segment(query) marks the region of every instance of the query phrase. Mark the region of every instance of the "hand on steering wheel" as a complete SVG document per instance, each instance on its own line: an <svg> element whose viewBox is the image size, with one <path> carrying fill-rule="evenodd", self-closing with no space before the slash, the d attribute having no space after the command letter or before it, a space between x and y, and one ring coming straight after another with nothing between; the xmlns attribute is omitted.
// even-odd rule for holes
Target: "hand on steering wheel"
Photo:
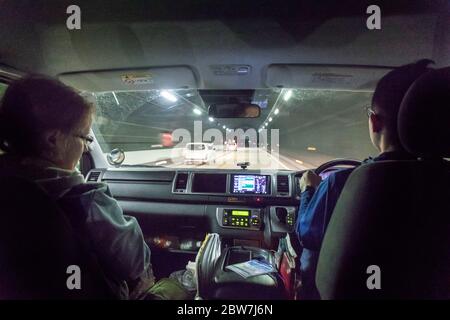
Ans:
<svg viewBox="0 0 450 320"><path fill-rule="evenodd" d="M308 186L315 188L319 185L322 180L320 174L326 170L332 167L341 165L352 166L359 166L362 162L358 160L346 159L334 159L323 164L314 170L309 170L303 173L301 178L299 181L300 192L304 192Z"/></svg>
<svg viewBox="0 0 450 320"><path fill-rule="evenodd" d="M322 178L313 171L309 170L304 173L299 181L300 192L304 192L305 191L307 187L311 187L315 188L319 185L322 180Z"/></svg>

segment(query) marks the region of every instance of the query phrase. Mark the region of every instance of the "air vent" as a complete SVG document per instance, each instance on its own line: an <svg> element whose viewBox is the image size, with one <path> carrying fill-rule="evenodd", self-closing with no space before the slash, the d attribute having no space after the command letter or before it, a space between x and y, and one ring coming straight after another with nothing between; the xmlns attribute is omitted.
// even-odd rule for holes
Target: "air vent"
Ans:
<svg viewBox="0 0 450 320"><path fill-rule="evenodd" d="M284 195L288 195L289 193L289 177L286 175L278 175L277 178L277 194Z"/></svg>
<svg viewBox="0 0 450 320"><path fill-rule="evenodd" d="M174 192L182 192L182 193L186 192L188 179L188 174L186 173L178 173L175 183Z"/></svg>
<svg viewBox="0 0 450 320"><path fill-rule="evenodd" d="M100 176L101 172L102 171L91 171L89 174L87 181L90 182L97 182Z"/></svg>

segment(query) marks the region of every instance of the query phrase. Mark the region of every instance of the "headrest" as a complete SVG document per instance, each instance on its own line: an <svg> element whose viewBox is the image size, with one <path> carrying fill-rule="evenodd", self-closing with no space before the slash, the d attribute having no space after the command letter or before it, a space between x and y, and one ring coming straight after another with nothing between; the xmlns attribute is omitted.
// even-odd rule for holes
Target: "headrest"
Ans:
<svg viewBox="0 0 450 320"><path fill-rule="evenodd" d="M426 73L414 82L407 92L403 100L399 111L398 122L398 128L400 140L406 150L417 156L425 158L445 158L450 157L450 67L440 69L432 70Z"/></svg>

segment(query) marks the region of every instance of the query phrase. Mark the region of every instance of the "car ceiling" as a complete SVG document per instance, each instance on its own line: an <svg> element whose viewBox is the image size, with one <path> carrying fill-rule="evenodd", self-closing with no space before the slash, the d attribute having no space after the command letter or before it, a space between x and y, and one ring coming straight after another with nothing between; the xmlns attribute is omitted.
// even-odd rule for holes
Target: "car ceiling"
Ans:
<svg viewBox="0 0 450 320"><path fill-rule="evenodd" d="M395 3L375 1L382 9L382 30L369 31L365 25L367 16L365 8L374 1L326 1L318 3L311 1L280 2L270 1L165 1L78 1L82 15L82 29L69 31L66 27L66 9L73 1L0 1L0 63L23 72L36 72L55 76L60 74L84 71L186 65L193 69L199 81L199 88L210 89L248 89L265 87L263 74L269 64L315 64L381 66L397 66L423 58L432 58L438 66L450 65L449 1L399 1ZM218 64L251 65L251 72L245 76L217 76L211 68Z"/></svg>

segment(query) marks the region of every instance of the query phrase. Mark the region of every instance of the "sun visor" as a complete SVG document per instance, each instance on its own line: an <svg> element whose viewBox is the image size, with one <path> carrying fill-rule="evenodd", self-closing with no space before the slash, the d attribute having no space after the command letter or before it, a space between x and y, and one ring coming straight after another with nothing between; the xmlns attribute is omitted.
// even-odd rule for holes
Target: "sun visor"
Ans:
<svg viewBox="0 0 450 320"><path fill-rule="evenodd" d="M386 67L349 66L329 65L310 65L288 64L273 64L268 66L265 82L266 86L271 87L314 89L346 90L365 91L373 91L378 80L393 68Z"/></svg>
<svg viewBox="0 0 450 320"><path fill-rule="evenodd" d="M197 78L193 70L187 66L177 66L173 67L155 67L135 69L109 70L82 72L60 74L59 79L63 82L81 91L99 92L106 91L130 91L158 89L181 89L179 88L193 89L198 88Z"/></svg>

